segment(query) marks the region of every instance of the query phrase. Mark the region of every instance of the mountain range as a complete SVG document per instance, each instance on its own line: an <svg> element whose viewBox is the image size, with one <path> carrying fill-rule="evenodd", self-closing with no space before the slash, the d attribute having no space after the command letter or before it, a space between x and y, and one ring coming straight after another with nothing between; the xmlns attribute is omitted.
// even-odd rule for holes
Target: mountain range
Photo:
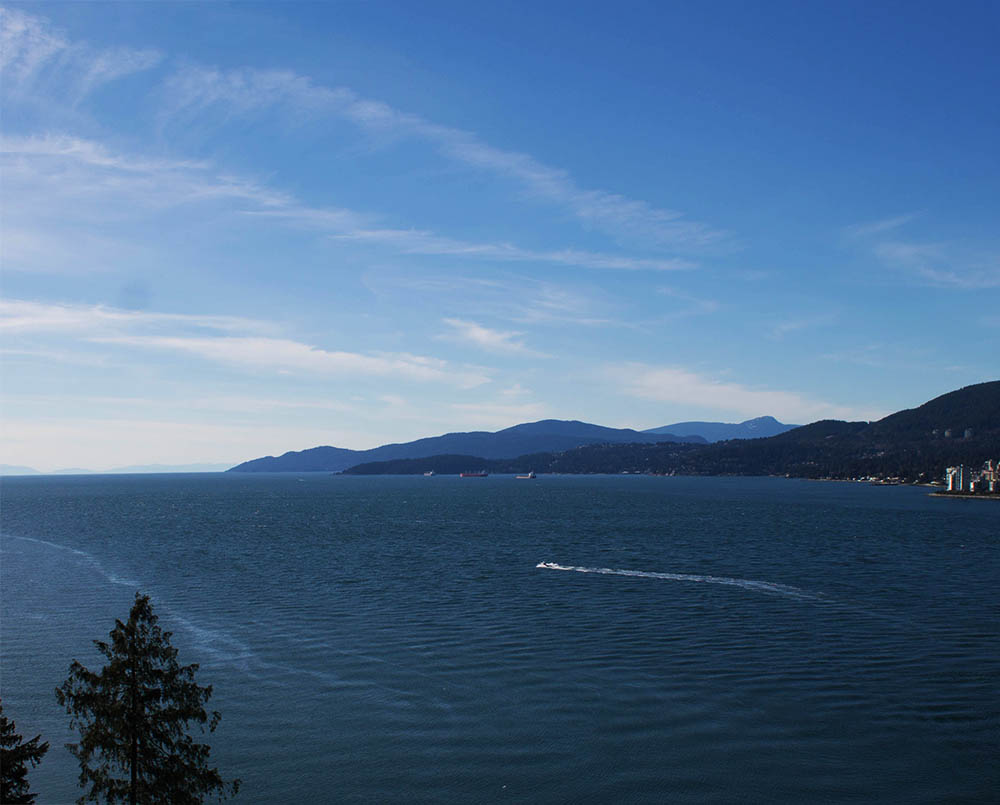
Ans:
<svg viewBox="0 0 1000 805"><path fill-rule="evenodd" d="M805 477L937 477L946 466L961 463L972 465L1000 457L1000 380L955 390L913 409L901 411L874 422L819 421L805 426L787 425L767 415L739 423L681 422L642 431L612 428L577 421L547 420L521 424L495 432L460 432L361 450L324 446L254 459L229 468L228 472L360 472L365 473L456 472L482 466L494 472L651 472L695 474L778 474ZM145 465L119 468L107 472L203 472L223 470L225 465ZM36 474L31 467L0 465L0 475ZM59 473L85 473L89 470L63 470Z"/></svg>
<svg viewBox="0 0 1000 805"><path fill-rule="evenodd" d="M479 462L490 472L623 473L649 473L701 475L784 475L809 478L897 478L910 481L939 479L947 466L962 464L973 467L981 466L987 459L1000 460L1000 380L966 387L943 395L916 408L903 410L875 422L818 421L771 437L700 444L674 442L588 445L561 452L541 452L512 459ZM353 474L453 472L455 467L481 466L473 456L442 455L426 459L365 464L349 469Z"/></svg>
<svg viewBox="0 0 1000 805"><path fill-rule="evenodd" d="M230 471L235 472L302 472L317 471L338 472L361 463L418 458L445 454L471 456L481 459L512 458L529 453L563 451L589 444L654 443L706 444L732 438L760 438L789 430L798 426L783 424L768 415L738 423L704 422L685 422L644 430L610 428L578 421L548 420L521 424L496 432L451 433L400 444L389 444L367 450L355 450L324 446L251 460L232 467L228 464L134 465L98 471L82 468L60 469L46 473L55 475L86 474L187 473ZM42 474L32 467L0 464L0 476Z"/></svg>
<svg viewBox="0 0 1000 805"><path fill-rule="evenodd" d="M507 459L534 452L558 452L589 444L657 443L664 442L707 444L706 439L696 435L679 435L610 428L582 422L550 419L521 424L495 432L480 431L451 433L400 444L391 444L360 451L324 446L251 460L231 468L229 472L278 472L341 471L361 463L423 458L443 454L458 454L474 456L480 459Z"/></svg>

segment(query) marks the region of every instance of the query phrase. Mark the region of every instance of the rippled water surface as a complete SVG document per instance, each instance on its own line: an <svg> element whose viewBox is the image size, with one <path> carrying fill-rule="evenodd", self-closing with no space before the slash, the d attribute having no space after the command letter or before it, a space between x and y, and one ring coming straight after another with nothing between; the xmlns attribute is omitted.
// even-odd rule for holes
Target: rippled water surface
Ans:
<svg viewBox="0 0 1000 805"><path fill-rule="evenodd" d="M238 802L894 802L995 801L1000 782L1000 503L927 498L926 490L784 480L608 477L373 478L221 475L9 478L2 482L2 693L5 711L24 732L40 732L54 747L31 778L43 804L77 797L75 760L60 746L73 737L52 693L74 659L99 667L92 644L127 614L135 589L149 594L184 663L197 661L224 718L210 741L221 772L244 779Z"/></svg>

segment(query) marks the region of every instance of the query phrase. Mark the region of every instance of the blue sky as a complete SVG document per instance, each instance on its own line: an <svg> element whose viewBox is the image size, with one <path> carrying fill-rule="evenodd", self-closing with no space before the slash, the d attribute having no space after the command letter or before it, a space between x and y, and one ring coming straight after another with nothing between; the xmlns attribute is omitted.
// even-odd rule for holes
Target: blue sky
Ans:
<svg viewBox="0 0 1000 805"><path fill-rule="evenodd" d="M495 429L550 416L640 429L688 419L736 421L768 413L791 423L827 418L872 419L998 374L1000 319L1000 50L1000 5L984 3L493 3L10 3L2 11L2 461L43 469L235 461L323 444L359 448L457 430Z"/></svg>

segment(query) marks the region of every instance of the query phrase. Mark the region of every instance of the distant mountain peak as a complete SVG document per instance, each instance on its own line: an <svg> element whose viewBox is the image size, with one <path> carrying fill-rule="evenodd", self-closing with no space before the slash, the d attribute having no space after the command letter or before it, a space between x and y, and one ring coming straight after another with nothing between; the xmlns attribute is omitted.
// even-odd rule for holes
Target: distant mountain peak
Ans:
<svg viewBox="0 0 1000 805"><path fill-rule="evenodd" d="M643 431L647 433L671 433L680 436L700 436L710 442L723 441L733 439L751 439L771 437L791 430L799 426L782 423L769 414L735 423L693 421L676 423Z"/></svg>
<svg viewBox="0 0 1000 805"><path fill-rule="evenodd" d="M794 426L788 426L780 422L775 418L769 415L763 416L747 420L738 424L738 426L751 430L779 429L781 433L786 429L796 427Z"/></svg>

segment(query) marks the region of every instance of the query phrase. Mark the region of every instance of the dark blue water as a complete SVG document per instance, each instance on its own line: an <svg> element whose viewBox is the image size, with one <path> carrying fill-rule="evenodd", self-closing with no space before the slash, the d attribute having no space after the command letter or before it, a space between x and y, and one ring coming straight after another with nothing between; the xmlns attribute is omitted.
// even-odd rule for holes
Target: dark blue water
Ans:
<svg viewBox="0 0 1000 805"><path fill-rule="evenodd" d="M599 477L382 478L202 475L9 478L2 483L2 694L5 712L26 732L40 732L54 747L31 778L42 802L69 802L77 797L75 760L60 745L74 737L52 694L74 658L99 667L91 642L126 616L136 588L150 595L184 662L198 662L224 719L209 743L223 776L243 778L240 802L894 802L995 801L1000 780L1000 503L933 499L923 489L780 480Z"/></svg>

